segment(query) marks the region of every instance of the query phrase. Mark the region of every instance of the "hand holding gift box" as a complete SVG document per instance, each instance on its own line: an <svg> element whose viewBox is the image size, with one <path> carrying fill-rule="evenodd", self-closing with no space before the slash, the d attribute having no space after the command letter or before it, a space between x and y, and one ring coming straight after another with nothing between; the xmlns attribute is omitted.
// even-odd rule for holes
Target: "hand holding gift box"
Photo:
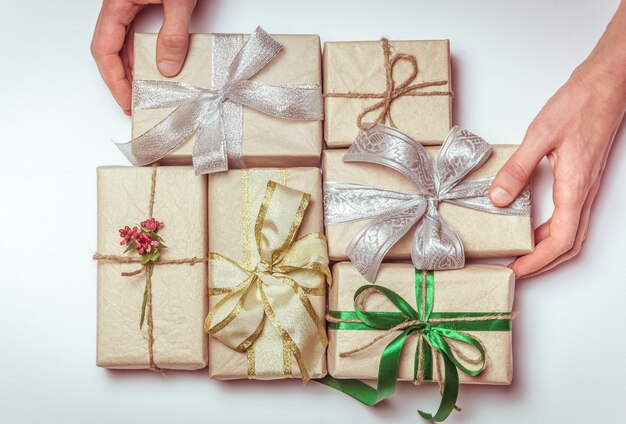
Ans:
<svg viewBox="0 0 626 424"><path fill-rule="evenodd" d="M196 34L191 36L189 51L185 66L177 77L168 80L159 74L154 62L156 35L137 34L135 49L135 79L133 91L133 141L118 145L134 165L145 165L164 158L167 162L182 163L193 163L197 173L219 172L232 167L283 165L287 162L300 161L299 165L317 165L321 151L321 123L323 108L321 95L319 38L315 36L278 36L284 47L258 27L248 38L240 34Z"/></svg>
<svg viewBox="0 0 626 424"><path fill-rule="evenodd" d="M380 125L368 131L363 131L347 152L325 151L323 164L326 181L324 187L325 218L331 259L338 260L349 258L370 282L374 280L379 266L388 251L391 258L411 259L418 269L454 269L463 267L466 253L474 257L496 257L530 252L533 246L530 213L530 192L527 188L510 206L503 208L493 207L487 195L490 184L500 164L488 161L493 149L482 139L469 132L455 127L449 133L435 161L423 146L397 130ZM412 238L404 237L415 226ZM376 187L359 182L375 181ZM365 162L366 164L353 165L349 162ZM390 190L388 185L402 190ZM343 154L343 163L337 158ZM372 219L364 224L360 221Z"/></svg>

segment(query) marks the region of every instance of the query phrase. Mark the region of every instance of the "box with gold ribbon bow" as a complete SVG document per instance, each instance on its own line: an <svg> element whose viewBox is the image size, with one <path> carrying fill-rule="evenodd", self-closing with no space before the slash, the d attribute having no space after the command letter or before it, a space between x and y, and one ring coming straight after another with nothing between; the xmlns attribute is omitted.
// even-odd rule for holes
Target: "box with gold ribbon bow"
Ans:
<svg viewBox="0 0 626 424"><path fill-rule="evenodd" d="M355 139L359 130L364 130L378 124L396 127L424 144L441 144L451 126L451 86L449 40L417 41L391 41L383 39L379 41L326 42L324 46L324 90L325 116L324 131L327 145L332 148L349 146Z"/></svg>
<svg viewBox="0 0 626 424"><path fill-rule="evenodd" d="M206 176L196 176L191 167L130 167L108 166L98 168L98 250L93 259L98 260L97 281L97 366L110 368L199 369L206 367L208 341L203 329L203 322L209 305L206 297L207 271Z"/></svg>
<svg viewBox="0 0 626 424"><path fill-rule="evenodd" d="M189 49L183 68L177 76L168 79L159 73L156 63L157 34L136 34L134 49L133 115L132 142L118 145L134 164L144 165L159 160L164 164L193 164L198 173L218 172L229 168L245 168L261 166L318 166L322 147L322 129L323 107L321 84L321 53L319 37L315 35L281 35L271 36L258 27L252 34L191 34L189 40Z"/></svg>
<svg viewBox="0 0 626 424"><path fill-rule="evenodd" d="M300 377L305 381L326 374L325 353L327 342L325 327L325 286L330 280L327 251L323 228L320 170L316 168L297 168L281 169L266 168L229 171L209 176L209 298L210 308L204 328L209 334L209 373L211 377L221 379L270 379Z"/></svg>
<svg viewBox="0 0 626 424"><path fill-rule="evenodd" d="M392 394L398 380L420 383L426 381L439 382L443 397L438 411L433 415L421 411L423 417L440 421L446 418L455 406L459 383L472 383L506 385L512 382L512 308L514 293L514 274L509 268L496 265L469 265L460 270L436 271L418 271L410 264L383 264L374 285L369 283L354 266L346 261L333 266L333 284L329 296L328 326L329 332L328 365L329 375L322 382L344 392L369 405L375 404ZM372 387L354 379L377 380L377 385Z"/></svg>

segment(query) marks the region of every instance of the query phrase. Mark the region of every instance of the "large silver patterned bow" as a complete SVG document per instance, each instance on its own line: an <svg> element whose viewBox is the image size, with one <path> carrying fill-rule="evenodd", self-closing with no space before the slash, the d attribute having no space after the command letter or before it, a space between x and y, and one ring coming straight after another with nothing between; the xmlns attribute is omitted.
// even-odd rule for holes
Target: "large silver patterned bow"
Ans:
<svg viewBox="0 0 626 424"><path fill-rule="evenodd" d="M242 154L243 105L267 114L286 119L299 120L323 120L323 105L320 85L314 84L296 84L268 85L249 80L269 63L283 47L258 26L244 45L242 34L217 34L213 36L212 67L213 89L206 89L179 82L146 80L135 80L133 90L133 109L155 109L176 107L171 113L154 127L131 141L117 145L134 165L150 164L162 158L185 142L193 133L197 136L193 152L193 165L197 174L225 171L230 166L240 168L245 167Z"/></svg>
<svg viewBox="0 0 626 424"><path fill-rule="evenodd" d="M324 185L324 206L326 224L332 224L371 219L353 238L347 249L348 256L359 271L370 282L374 281L383 258L389 249L417 223L412 242L412 262L416 268L426 270L458 269L464 266L464 249L458 235L440 216L437 209L439 202L447 202L485 212L510 215L530 215L530 192L528 186L509 207L499 208L493 205L488 198L488 191L493 177L461 182L466 175L483 165L492 152L491 146L481 138L465 130L455 127L450 131L435 162L422 145L395 129L379 125L368 131L362 131L343 158L344 162L368 162L382 165L393 169L408 177L416 186L421 194L413 194L380 189L364 185L329 181Z"/></svg>

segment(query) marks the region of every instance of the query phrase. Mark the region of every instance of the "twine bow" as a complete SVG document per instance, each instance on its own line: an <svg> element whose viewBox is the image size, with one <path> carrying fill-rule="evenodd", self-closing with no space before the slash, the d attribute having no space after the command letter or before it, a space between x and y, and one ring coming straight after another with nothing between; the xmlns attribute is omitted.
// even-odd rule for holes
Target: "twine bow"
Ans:
<svg viewBox="0 0 626 424"><path fill-rule="evenodd" d="M205 323L205 330L226 345L239 352L245 352L267 333L266 328L268 320L278 336L276 343L282 347L284 355L280 365L285 370L290 368L291 356L295 357L303 379L306 382L324 354L327 342L325 325L318 316L309 300L308 295L324 296L325 290L324 283L331 280L324 236L317 233L309 233L294 241L310 199L309 195L269 181L255 224L255 238L260 260L252 269L246 269L233 260L214 252L210 253L211 286L209 295L225 295L210 311Z"/></svg>
<svg viewBox="0 0 626 424"><path fill-rule="evenodd" d="M228 66L214 68L213 80L223 79L223 83L213 89L205 89L181 82L144 80L135 80L133 90L133 109L156 109L176 107L168 116L148 131L129 142L117 145L134 165L146 165L159 160L181 145L193 134L197 136L193 151L193 164L196 174L212 173L227 170L229 165L241 168L245 166L241 152L242 137L241 133L242 119L241 107L246 106L270 115L291 120L320 120L324 117L320 85L314 84L293 84L269 85L249 80L265 67L281 51L282 46L263 30L259 26L251 35L248 41L238 50L228 35L214 35L215 42L222 47L213 50L213 65L234 50L236 54ZM224 68L225 75L214 75L220 68ZM226 105L237 106L234 110Z"/></svg>
<svg viewBox="0 0 626 424"><path fill-rule="evenodd" d="M448 96L452 95L452 91L419 91L429 87L444 86L448 84L448 80L442 80L417 83L413 83L418 74L417 58L413 55L402 53L392 54L389 40L383 37L381 41L384 55L385 77L386 88L384 92L378 93L349 92L345 93L325 93L323 97L366 99L382 99L377 102L363 109L357 118L357 125L362 130L368 130L380 124L385 124L389 123L394 129L396 126L391 115L391 107L393 102L397 99L404 96ZM397 84L393 77L395 66L402 61L409 63L411 67L411 73L402 83ZM367 124L363 122L364 118L369 114L380 109L380 111L376 119L372 122Z"/></svg>
<svg viewBox="0 0 626 424"><path fill-rule="evenodd" d="M485 350L479 339L469 335L463 331L511 331L511 321L514 317L512 313L490 312L481 313L476 312L443 313L433 312L434 296L434 272L416 270L415 277L417 311L399 295L386 287L375 285L364 285L357 290L354 296L354 312L331 311L328 316L329 328L335 330L386 330L370 342L347 352L343 352L339 356L349 356L367 349L388 336L400 332L384 349L379 365L377 387L373 388L357 380L338 380L331 377L326 377L320 381L357 399L366 405L373 406L393 394L397 384L398 372L402 350L409 336L417 334L418 340L414 366L414 381L418 384L425 380L432 380L433 356L437 361L442 358L444 365L444 375L438 374L442 399L435 414L418 411L423 418L435 421L444 421L456 406L459 382L458 370L470 376L478 376L485 369ZM364 299L373 292L378 292L388 299L399 312L387 312L365 311ZM456 346L449 344L447 340L453 340L471 347L478 353L478 358L468 358L460 352ZM476 368L468 368L463 362L479 366ZM438 362L435 370L440 374Z"/></svg>
<svg viewBox="0 0 626 424"><path fill-rule="evenodd" d="M368 162L388 167L399 172L411 180L421 194L404 193L357 184L327 181L324 186L324 203L326 224L333 224L371 219L354 237L347 248L347 254L361 274L371 283L375 280L380 264L390 248L416 224L411 255L414 266L419 269L439 270L463 268L465 260L464 249L458 234L438 214L438 203L446 202L476 210L496 214L526 216L530 215L530 192L527 186L514 202L506 208L495 207L489 200L488 193L493 177L464 182L463 178L484 164L492 152L491 146L478 136L457 127L452 128L445 140L435 162L422 145L397 130L383 126L378 126L368 131L362 131L343 158L343 162Z"/></svg>
<svg viewBox="0 0 626 424"><path fill-rule="evenodd" d="M140 320L139 328L143 328L144 316L147 326L147 337L148 343L149 361L148 365L150 369L163 373L163 371L156 365L154 357L154 329L152 299L152 277L155 266L188 264L192 266L199 263L206 263L208 258L200 258L196 257L177 259L162 259L160 256L156 263L148 262L136 270L128 272L122 272L120 276L129 277L139 275L143 273L145 277L145 286L142 305L142 312ZM142 264L141 257L124 256L104 254L97 252L93 256L93 260L107 262L122 264ZM157 164L152 166L150 197L148 208L148 216L153 217L157 177Z"/></svg>

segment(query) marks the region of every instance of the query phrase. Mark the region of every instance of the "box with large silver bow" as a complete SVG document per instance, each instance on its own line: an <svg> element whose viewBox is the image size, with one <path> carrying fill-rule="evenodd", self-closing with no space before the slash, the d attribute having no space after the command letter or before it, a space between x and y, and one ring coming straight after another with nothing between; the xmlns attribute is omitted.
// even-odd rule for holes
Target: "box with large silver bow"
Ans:
<svg viewBox="0 0 626 424"><path fill-rule="evenodd" d="M345 260L349 258L368 280L373 281L382 260L401 260L412 259L416 268L431 270L463 268L465 256L472 258L507 257L529 253L535 248L530 213L530 192L527 188L508 208L498 208L492 205L488 197L488 190L493 177L517 148L512 145L490 145L470 132L454 127L441 147L425 147L399 131L388 127L378 126L371 130L362 132L349 150L327 150L323 156L324 193L326 232L331 260Z"/></svg>
<svg viewBox="0 0 626 424"><path fill-rule="evenodd" d="M321 95L321 55L319 37L315 35L282 35L270 36L258 27L252 34L191 34L188 55L180 73L172 78L162 77L156 66L156 34L135 34L134 54L133 119L133 142L119 145L133 163L142 165L159 160L164 164L193 163L198 173L223 171L229 166L233 168L277 166L318 166L322 147L322 131L323 103Z"/></svg>
<svg viewBox="0 0 626 424"><path fill-rule="evenodd" d="M383 39L379 41L327 42L324 46L324 98L326 118L324 124L325 140L330 148L348 147L355 139L359 129L366 129L376 124L384 124L396 127L426 145L440 145L451 127L451 101L452 97L449 40L395 41Z"/></svg>
<svg viewBox="0 0 626 424"><path fill-rule="evenodd" d="M327 344L324 320L325 310L325 286L330 280L327 249L323 231L321 176L319 168L258 168L211 174L209 178L209 312L204 328L209 334L209 373L211 377L221 379L271 379L299 377L305 380L326 375L325 349Z"/></svg>

